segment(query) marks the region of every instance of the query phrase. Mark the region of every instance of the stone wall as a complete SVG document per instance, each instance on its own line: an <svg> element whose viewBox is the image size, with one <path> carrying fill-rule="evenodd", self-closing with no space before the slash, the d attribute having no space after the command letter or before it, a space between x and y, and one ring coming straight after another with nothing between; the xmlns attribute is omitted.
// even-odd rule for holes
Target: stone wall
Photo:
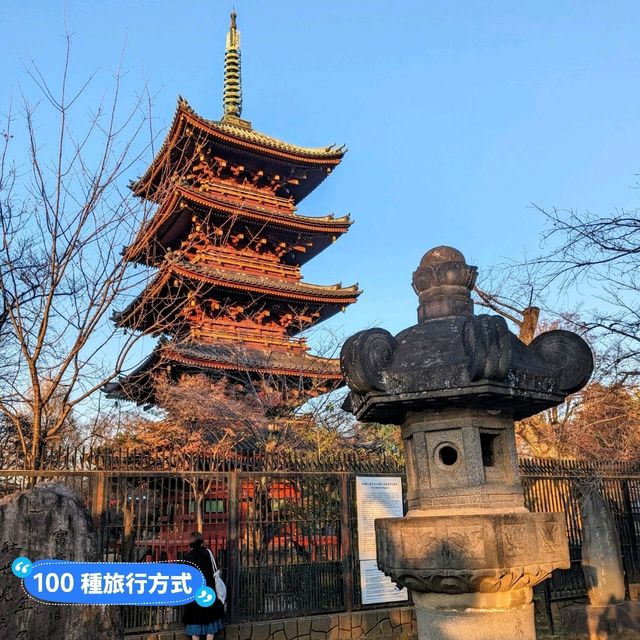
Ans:
<svg viewBox="0 0 640 640"><path fill-rule="evenodd" d="M229 625L225 629L225 640L356 640L360 639L393 640L413 640L416 636L415 614L412 607L396 607L398 608L323 615L290 619ZM167 632L155 633L133 636L127 636L127 640L184 640L185 636L181 630Z"/></svg>
<svg viewBox="0 0 640 640"><path fill-rule="evenodd" d="M80 497L64 486L48 482L42 482L27 490L0 499L0 621L0 638L63 640L117 640L123 637L124 630L121 607L85 606L58 606L42 603L29 597L17 578L11 573L11 564L16 557L25 556L31 560L52 559L86 562L98 561L101 557L97 531Z"/></svg>

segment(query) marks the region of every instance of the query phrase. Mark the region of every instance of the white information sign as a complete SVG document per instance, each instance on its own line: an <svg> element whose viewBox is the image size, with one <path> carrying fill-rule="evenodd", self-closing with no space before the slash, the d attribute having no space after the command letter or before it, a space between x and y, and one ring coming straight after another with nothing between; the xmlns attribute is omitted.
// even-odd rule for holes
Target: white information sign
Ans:
<svg viewBox="0 0 640 640"><path fill-rule="evenodd" d="M361 590L362 604L370 604L390 602L404 601L408 599L407 588L399 588L391 579L378 569L377 564L375 560L366 560L360 562Z"/></svg>
<svg viewBox="0 0 640 640"><path fill-rule="evenodd" d="M362 604L369 604L400 601L408 599L407 589L398 589L394 583L377 568L376 559L375 528L374 523L377 518L403 517L402 482L400 477L366 476L357 476L356 481L356 491L358 534Z"/></svg>

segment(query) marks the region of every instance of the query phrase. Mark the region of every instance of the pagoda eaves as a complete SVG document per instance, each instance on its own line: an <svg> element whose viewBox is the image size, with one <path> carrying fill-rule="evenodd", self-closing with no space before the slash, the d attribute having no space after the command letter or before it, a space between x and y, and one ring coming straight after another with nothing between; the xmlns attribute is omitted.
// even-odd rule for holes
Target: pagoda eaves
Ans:
<svg viewBox="0 0 640 640"><path fill-rule="evenodd" d="M292 211L278 211L253 201L253 193L245 192L243 200L209 192L205 193L189 186L177 186L163 202L148 223L141 229L133 243L124 250L127 260L153 264L164 257L165 252L176 248L192 228L192 218L194 213L229 223L231 215L236 225L240 223L251 225L262 231L273 230L290 237L297 264L303 264L326 248L341 235L347 232L353 222L348 215L336 218L332 215L314 217L298 215ZM302 251L294 249L301 239L306 240L314 238L314 243Z"/></svg>
<svg viewBox="0 0 640 640"><path fill-rule="evenodd" d="M212 345L162 340L148 357L131 373L105 386L105 394L111 399L132 401L139 405L154 405L154 379L161 370L175 378L183 374L194 374L210 371L225 375L233 382L245 383L248 375L263 381L275 375L289 380L289 388L292 395L312 396L342 385L342 380L339 359L319 357L303 353L268 352L227 345Z"/></svg>
<svg viewBox="0 0 640 640"><path fill-rule="evenodd" d="M184 149L192 145L199 148L211 147L217 151L224 151L225 155L241 165L246 162L255 164L257 170L270 169L272 174L280 177L294 201L299 202L318 186L340 162L347 148L333 145L315 148L296 146L254 130L249 123L238 118L227 116L218 121L206 119L196 113L184 99L179 97L175 114L167 136L151 164L143 176L130 185L135 194L153 200L166 175L175 172L172 167L185 156Z"/></svg>
<svg viewBox="0 0 640 640"><path fill-rule="evenodd" d="M259 298L263 305L266 300L281 300L293 306L311 305L321 308L316 318L301 327L296 324L297 330L292 335L330 317L356 301L361 292L356 284L346 287L340 285L318 285L266 277L253 274L195 264L182 260L171 264L170 268L165 269L122 311L113 314L113 320L122 327L149 331L156 334L167 333L173 316L188 304L188 294L194 290L206 297L211 289L216 289L221 296L228 292L247 294L247 298ZM192 280L207 285L205 289L197 285L183 286L183 280ZM158 300L164 301L159 309Z"/></svg>

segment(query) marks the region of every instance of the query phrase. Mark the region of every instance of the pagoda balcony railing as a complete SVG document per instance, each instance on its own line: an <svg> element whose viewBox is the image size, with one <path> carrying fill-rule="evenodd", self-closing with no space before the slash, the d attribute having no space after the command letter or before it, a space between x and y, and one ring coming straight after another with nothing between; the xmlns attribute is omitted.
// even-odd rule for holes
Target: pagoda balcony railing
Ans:
<svg viewBox="0 0 640 640"><path fill-rule="evenodd" d="M288 338L281 333L271 330L260 330L244 328L236 328L232 326L226 325L224 329L218 330L202 326L192 328L191 335L196 339L214 342L237 342L241 345L254 344L258 345L262 348L267 347L285 347L287 351L306 353L308 346L305 338Z"/></svg>
<svg viewBox="0 0 640 640"><path fill-rule="evenodd" d="M225 255L225 249L210 247L210 253L199 253L190 258L190 262L194 264L209 265L221 268L259 275L275 275L287 281L298 282L302 279L299 266L290 266L266 260L264 255L258 255L254 258L237 253L229 253Z"/></svg>
<svg viewBox="0 0 640 640"><path fill-rule="evenodd" d="M255 206L266 211L274 209L281 213L294 214L295 208L290 199L277 196L267 189L259 189L249 183L238 185L233 184L228 180L216 180L208 177L206 180L201 180L190 186L202 194L215 193L218 198L236 206L241 206L245 203L250 203Z"/></svg>

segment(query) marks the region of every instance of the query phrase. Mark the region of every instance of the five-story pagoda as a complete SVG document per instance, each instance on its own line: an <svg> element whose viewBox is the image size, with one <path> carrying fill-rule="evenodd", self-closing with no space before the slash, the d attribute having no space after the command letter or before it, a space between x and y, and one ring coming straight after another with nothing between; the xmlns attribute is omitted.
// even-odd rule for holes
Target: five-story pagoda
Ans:
<svg viewBox="0 0 640 640"><path fill-rule="evenodd" d="M181 98L166 139L146 173L130 186L138 196L157 204L157 210L124 253L127 260L158 268L153 280L125 309L114 314L114 321L121 327L163 336L154 350L138 368L107 387L109 397L153 404L155 373L166 372L176 381L183 373L206 373L216 379L225 377L235 383L266 382L287 394L283 401L297 403L342 384L338 360L311 355L304 339L295 336L356 301L359 287L325 286L303 282L300 267L347 231L351 223L349 217L310 217L297 214L297 205L337 167L346 151L342 147L305 148L289 144L256 131L248 121L241 118L240 36L234 11L226 41L223 116L219 121L204 119Z"/></svg>

